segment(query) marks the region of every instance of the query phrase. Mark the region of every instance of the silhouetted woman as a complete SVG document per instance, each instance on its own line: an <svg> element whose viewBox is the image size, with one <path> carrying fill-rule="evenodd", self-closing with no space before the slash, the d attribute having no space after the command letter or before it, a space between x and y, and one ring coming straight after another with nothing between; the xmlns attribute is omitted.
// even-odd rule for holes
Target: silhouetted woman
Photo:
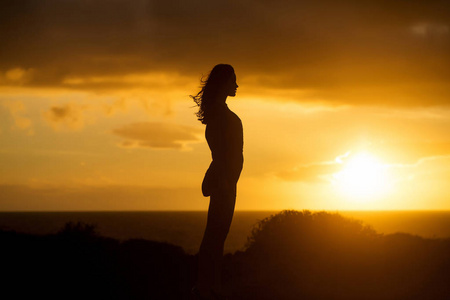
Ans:
<svg viewBox="0 0 450 300"><path fill-rule="evenodd" d="M236 187L243 165L243 131L241 119L229 109L226 102L228 96L235 96L237 88L235 71L232 66L225 64L219 64L212 69L206 81L202 81L202 90L195 96L191 96L200 108L196 115L201 122L206 125L205 136L212 154L212 161L205 175L202 185L202 192L205 197L210 197L209 207L206 227L199 252L198 275L197 284L193 291L198 299L224 299L221 295L221 278L224 243L229 230L234 212L236 196Z"/></svg>

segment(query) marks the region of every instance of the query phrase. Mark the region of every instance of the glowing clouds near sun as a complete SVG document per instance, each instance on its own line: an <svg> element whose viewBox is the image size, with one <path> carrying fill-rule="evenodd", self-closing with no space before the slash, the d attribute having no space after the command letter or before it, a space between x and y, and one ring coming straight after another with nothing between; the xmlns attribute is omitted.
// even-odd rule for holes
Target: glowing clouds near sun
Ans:
<svg viewBox="0 0 450 300"><path fill-rule="evenodd" d="M392 185L392 181L388 172L388 167L371 154L362 152L352 155L348 155L344 159L339 158L343 164L342 170L334 174L333 175L333 182L340 192L349 199L353 201L366 201L371 199L375 199L387 194L391 189Z"/></svg>

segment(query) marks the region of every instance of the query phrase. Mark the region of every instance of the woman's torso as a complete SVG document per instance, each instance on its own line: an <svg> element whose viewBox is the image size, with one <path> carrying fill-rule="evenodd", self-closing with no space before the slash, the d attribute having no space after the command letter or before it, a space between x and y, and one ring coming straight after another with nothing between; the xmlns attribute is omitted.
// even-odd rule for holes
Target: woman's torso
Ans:
<svg viewBox="0 0 450 300"><path fill-rule="evenodd" d="M238 116L234 113L225 105L215 109L214 116L208 123L206 127L205 136L212 154L212 162L210 168L219 173L218 176L223 175L235 182L238 180L243 166L243 130L242 123Z"/></svg>

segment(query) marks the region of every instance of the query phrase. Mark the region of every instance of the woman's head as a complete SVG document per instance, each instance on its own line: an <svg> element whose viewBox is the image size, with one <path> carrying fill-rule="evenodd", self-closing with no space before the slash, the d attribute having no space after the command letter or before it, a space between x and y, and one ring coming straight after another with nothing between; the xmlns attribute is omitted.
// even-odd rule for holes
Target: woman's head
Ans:
<svg viewBox="0 0 450 300"><path fill-rule="evenodd" d="M199 107L199 110L196 114L200 121L205 124L208 122L208 116L210 108L214 107L215 104L225 101L227 96L235 96L238 85L236 83L236 76L233 67L227 64L218 64L210 72L206 80L202 80L202 87L199 93L195 96L191 96Z"/></svg>
<svg viewBox="0 0 450 300"><path fill-rule="evenodd" d="M231 96L235 96L235 92L237 88L236 80L236 76L234 70L232 66L227 64L217 64L211 71L204 85L204 93L210 93L217 98L217 96Z"/></svg>

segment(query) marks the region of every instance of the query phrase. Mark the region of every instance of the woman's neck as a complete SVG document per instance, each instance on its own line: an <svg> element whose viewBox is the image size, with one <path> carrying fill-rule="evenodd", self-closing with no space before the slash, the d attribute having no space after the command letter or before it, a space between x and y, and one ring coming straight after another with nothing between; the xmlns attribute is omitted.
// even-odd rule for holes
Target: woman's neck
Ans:
<svg viewBox="0 0 450 300"><path fill-rule="evenodd" d="M218 103L222 105L223 104L225 104L226 106L227 95L225 94L221 95L218 95L217 100Z"/></svg>

